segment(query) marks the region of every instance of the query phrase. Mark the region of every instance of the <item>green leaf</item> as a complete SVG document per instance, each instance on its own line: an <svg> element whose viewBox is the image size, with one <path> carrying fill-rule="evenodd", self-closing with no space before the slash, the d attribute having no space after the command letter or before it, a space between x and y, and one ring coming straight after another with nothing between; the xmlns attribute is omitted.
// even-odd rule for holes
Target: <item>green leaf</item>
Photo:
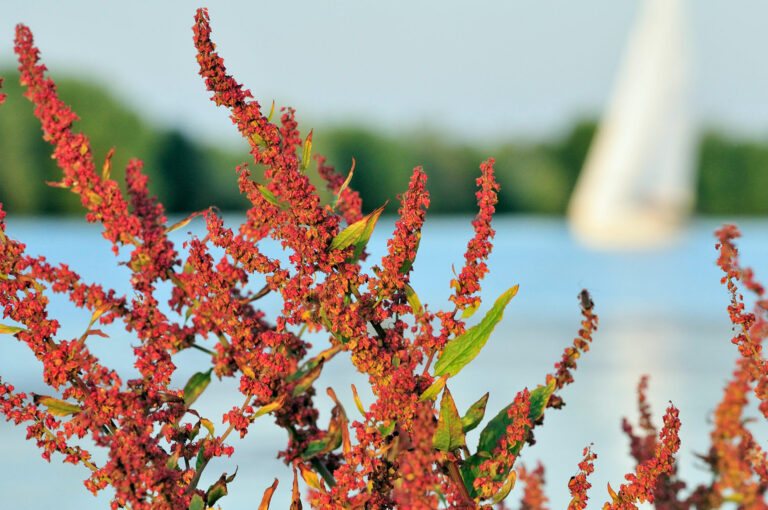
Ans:
<svg viewBox="0 0 768 510"><path fill-rule="evenodd" d="M311 153L312 143L313 130L311 130L306 139L304 145L302 158L301 165L301 172L305 171L309 167Z"/></svg>
<svg viewBox="0 0 768 510"><path fill-rule="evenodd" d="M174 454L169 457L166 461L166 467L169 469L177 469L178 467L179 451L176 451Z"/></svg>
<svg viewBox="0 0 768 510"><path fill-rule="evenodd" d="M368 215L342 230L331 242L330 247L333 250L340 250L354 245L355 249L351 260L356 261L361 255L386 204Z"/></svg>
<svg viewBox="0 0 768 510"><path fill-rule="evenodd" d="M517 477L516 471L512 470L509 474L504 484L497 494L495 494L492 499L492 504L496 504L500 502L506 498L514 487Z"/></svg>
<svg viewBox="0 0 768 510"><path fill-rule="evenodd" d="M202 498L199 494L195 494L192 498L190 502L189 510L205 510L205 504Z"/></svg>
<svg viewBox="0 0 768 510"><path fill-rule="evenodd" d="M273 205L278 207L283 210L288 210L289 206L279 201L275 195L265 186L261 184L256 184L257 189L265 200Z"/></svg>
<svg viewBox="0 0 768 510"><path fill-rule="evenodd" d="M214 484L210 486L206 493L206 498L207 506L211 506L218 500L228 494L227 486L228 480L225 472Z"/></svg>
<svg viewBox="0 0 768 510"><path fill-rule="evenodd" d="M13 334L25 331L27 331L25 328L21 327L10 326L8 325L0 324L0 334Z"/></svg>
<svg viewBox="0 0 768 510"><path fill-rule="evenodd" d="M465 433L477 427L484 417L486 405L489 397L489 393L487 393L470 407L465 415L461 419L463 430Z"/></svg>
<svg viewBox="0 0 768 510"><path fill-rule="evenodd" d="M480 434L477 451L482 452L490 453L497 445L499 441L506 433L507 427L513 423L508 415L508 411L513 404L511 403L499 411L499 412L486 426ZM528 418L533 422L539 419L543 413L550 396L554 390L555 386L555 381L553 378L548 386L540 386L530 392L530 405ZM509 446L511 453L516 455L522 446L523 442L519 442Z"/></svg>
<svg viewBox="0 0 768 510"><path fill-rule="evenodd" d="M212 369L205 372L198 372L191 377L185 386L184 391L184 402L186 407L189 407L200 395L206 388L210 382Z"/></svg>
<svg viewBox="0 0 768 510"><path fill-rule="evenodd" d="M66 416L80 413L83 410L78 406L59 399L48 396L33 394L33 400L35 404L46 406L49 413L56 416Z"/></svg>
<svg viewBox="0 0 768 510"><path fill-rule="evenodd" d="M435 377L447 374L454 376L473 359L475 358L485 344L496 325L502 318L505 307L516 294L520 286L516 285L505 292L497 299L493 306L479 323L447 343L440 357L435 365Z"/></svg>
<svg viewBox="0 0 768 510"><path fill-rule="evenodd" d="M461 319L468 319L472 317L479 307L480 303L479 300L475 305L471 306L468 307L463 310L461 315Z"/></svg>
<svg viewBox="0 0 768 510"><path fill-rule="evenodd" d="M199 471L202 467L205 462L204 448L204 444L203 443L200 447L198 454L196 458L196 462L195 467L196 471Z"/></svg>
<svg viewBox="0 0 768 510"><path fill-rule="evenodd" d="M210 420L203 418L199 422L208 430L209 434L209 438L213 438L215 435L215 429L213 424Z"/></svg>
<svg viewBox="0 0 768 510"><path fill-rule="evenodd" d="M420 246L421 236L421 232L416 232L417 240L414 252L414 259L406 259L403 263L399 269L399 273L404 274L408 273L412 266L415 260L416 253L417 253Z"/></svg>
<svg viewBox="0 0 768 510"><path fill-rule="evenodd" d="M339 434L328 434L321 439L311 441L301 456L306 460L321 454L332 451L341 446L342 440L342 435L339 430Z"/></svg>
<svg viewBox="0 0 768 510"><path fill-rule="evenodd" d="M255 420L257 418L275 410L282 408L282 407L287 399L287 394L283 394L282 396L275 400L261 407L251 418L251 420Z"/></svg>
<svg viewBox="0 0 768 510"><path fill-rule="evenodd" d="M386 425L382 424L378 426L378 429L382 437L386 437L390 435L394 430L397 422L395 421L390 421L389 425Z"/></svg>
<svg viewBox="0 0 768 510"><path fill-rule="evenodd" d="M335 199L332 205L332 209L336 209L337 205L342 193L348 186L352 178L355 167L355 160L356 159L352 158L352 164L351 169L347 177L340 188L336 194Z"/></svg>
<svg viewBox="0 0 768 510"><path fill-rule="evenodd" d="M443 392L440 407L440 411L438 425L433 437L433 448L442 451L450 452L466 444L461 421L454 401L447 386Z"/></svg>
<svg viewBox="0 0 768 510"><path fill-rule="evenodd" d="M461 473L467 489L473 498L478 495L473 486L474 480L481 475L479 467L490 456L493 449L497 446L499 441L506 433L507 428L512 422L508 415L508 411L512 404L508 404L486 426L481 433L476 453L465 460L461 467ZM539 386L530 393L530 404L528 418L533 422L539 419L543 414L548 400L555 388L554 378L547 386ZM518 455L524 445L524 441L508 445L508 451L513 455ZM507 480L510 471L497 473L492 477L493 481Z"/></svg>
<svg viewBox="0 0 768 510"><path fill-rule="evenodd" d="M426 400L434 400L443 388L445 386L448 376L444 375L434 381L420 396L418 401L422 402Z"/></svg>
<svg viewBox="0 0 768 510"><path fill-rule="evenodd" d="M420 300L418 296L414 290L410 285L406 283L404 288L406 296L407 301L411 307L412 310L415 315L420 315L423 313L423 309Z"/></svg>
<svg viewBox="0 0 768 510"><path fill-rule="evenodd" d="M324 360L322 361L303 376L297 383L293 390L293 397L297 397L311 387L314 382L319 376L321 374L324 363Z"/></svg>

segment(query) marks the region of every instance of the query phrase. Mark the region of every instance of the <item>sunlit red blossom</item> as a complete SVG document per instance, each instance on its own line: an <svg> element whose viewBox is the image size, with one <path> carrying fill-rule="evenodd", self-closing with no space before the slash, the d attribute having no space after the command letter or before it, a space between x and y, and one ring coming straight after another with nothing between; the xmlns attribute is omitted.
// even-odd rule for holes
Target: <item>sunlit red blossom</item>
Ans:
<svg viewBox="0 0 768 510"><path fill-rule="evenodd" d="M664 418L664 425L659 435L659 440L655 446L654 456L638 465L635 473L630 473L625 476L628 483L622 484L612 501L605 504L603 509L631 509L636 508L635 503L654 502L654 491L661 477L670 476L674 470L674 454L678 451L680 444L679 436L680 422L678 417L679 411L671 404L667 409Z"/></svg>
<svg viewBox="0 0 768 510"><path fill-rule="evenodd" d="M337 206L340 214L348 224L352 224L359 220L363 217L362 212L362 201L358 192L352 189L348 186L342 190L342 186L346 179L344 175L335 171L333 167L325 164L326 158L323 156L315 156L319 175L326 180L328 189L335 195L339 195Z"/></svg>
<svg viewBox="0 0 768 510"><path fill-rule="evenodd" d="M579 296L582 317L581 326L577 337L573 340L573 345L565 348L561 361L555 364L556 373L552 374L548 374L546 378L547 385L553 378L555 382L555 391L573 382L573 376L571 372L577 367L576 361L581 355L589 350L593 332L597 329L598 323L598 317L594 312L594 304L589 294L586 290L582 290ZM558 395L552 395L546 406L557 408L563 405L562 398Z"/></svg>
<svg viewBox="0 0 768 510"><path fill-rule="evenodd" d="M522 483L524 486L520 504L520 510L547 510L547 504L548 500L544 492L545 476L545 470L543 465L539 462L534 470L528 470L525 466L521 466L517 469L518 477L517 483Z"/></svg>
<svg viewBox="0 0 768 510"><path fill-rule="evenodd" d="M760 297L764 294L764 288L755 281L753 271L748 268L744 269L739 265L738 256L738 250L733 241L741 235L735 225L725 225L715 233L718 240L716 247L719 251L718 264L725 274L721 279L721 283L725 284L731 296L731 300L728 309L731 322L737 329L738 333L731 341L736 344L742 357L752 360L744 366L752 381L759 381L754 388L755 394L761 402L759 407L764 416L768 418L768 361L762 356L762 335L752 336L752 329L757 321L755 314L746 312L744 300L738 289L737 282L742 281ZM765 310L759 305L762 301L758 301L758 313Z"/></svg>
<svg viewBox="0 0 768 510"><path fill-rule="evenodd" d="M586 508L588 499L587 492L592 486L587 479L590 474L594 472L594 462L598 455L592 452L591 447L585 447L583 453L583 459L578 465L579 473L571 478L568 483L568 487L572 498L568 506L568 510L582 510Z"/></svg>
<svg viewBox="0 0 768 510"><path fill-rule="evenodd" d="M491 221L498 201L497 193L500 188L494 177L494 168L495 160L491 158L480 165L481 177L477 178L476 182L479 189L476 194L479 211L472 223L475 233L474 238L469 241L465 255L466 262L457 279L451 280L451 286L456 290L450 298L460 310L470 307L476 307L481 299L475 295L480 289L480 282L488 271L485 261L489 258L492 248L491 240L496 233L491 227Z"/></svg>
<svg viewBox="0 0 768 510"><path fill-rule="evenodd" d="M381 259L381 268L378 272L377 294L385 298L390 297L394 291L401 291L408 281L408 277L415 259L421 235L421 231L430 201L426 186L427 176L421 167L416 167L413 171L407 192L399 197L401 201L401 206L398 210L399 218L395 225L395 231L387 243L389 253Z"/></svg>
<svg viewBox="0 0 768 510"><path fill-rule="evenodd" d="M504 484L505 479L497 480L496 473L508 473L514 465L517 455L511 452L516 443L521 443L525 441L529 430L533 425L529 417L531 401L529 391L525 389L516 395L515 399L506 412L511 421L506 430L505 435L501 437L498 443L491 453L491 457L480 464L479 469L481 475L474 480L474 488L482 498L489 498L499 492Z"/></svg>

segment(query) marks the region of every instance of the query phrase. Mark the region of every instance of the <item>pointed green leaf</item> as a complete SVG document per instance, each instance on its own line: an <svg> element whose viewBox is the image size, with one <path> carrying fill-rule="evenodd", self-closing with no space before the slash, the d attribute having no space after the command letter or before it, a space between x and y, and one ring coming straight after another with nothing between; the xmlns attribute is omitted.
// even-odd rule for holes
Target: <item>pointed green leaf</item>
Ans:
<svg viewBox="0 0 768 510"><path fill-rule="evenodd" d="M499 441L506 433L507 428L512 422L508 415L508 410L514 404L510 403L499 412L486 426L481 433L477 449L478 453L483 452L490 454L492 450L496 447ZM549 385L545 386L540 386L530 392L530 405L528 417L532 422L538 420L542 415L550 396L554 390L555 382L553 378ZM521 441L513 445L508 445L512 454L516 455L522 446Z"/></svg>
<svg viewBox="0 0 768 510"><path fill-rule="evenodd" d="M25 331L27 331L25 328L21 327L10 326L8 325L0 324L0 334L13 334Z"/></svg>
<svg viewBox="0 0 768 510"><path fill-rule="evenodd" d="M426 400L434 400L443 388L445 386L448 376L444 375L434 381L420 396L418 401L422 402Z"/></svg>
<svg viewBox="0 0 768 510"><path fill-rule="evenodd" d="M205 504L202 498L199 494L195 494L192 498L190 502L189 510L205 510Z"/></svg>
<svg viewBox="0 0 768 510"><path fill-rule="evenodd" d="M508 290L499 297L480 323L467 330L460 336L455 338L447 343L440 357L435 365L435 377L447 374L454 376L473 359L475 358L485 344L496 325L502 318L505 307L518 291L518 284Z"/></svg>
<svg viewBox="0 0 768 510"><path fill-rule="evenodd" d="M209 438L213 438L215 435L215 429L213 424L210 420L203 418L199 422L208 430L209 434Z"/></svg>
<svg viewBox="0 0 768 510"><path fill-rule="evenodd" d="M514 487L517 477L516 471L512 470L509 474L504 484L497 494L495 494L492 499L492 504L496 504L500 502L506 498Z"/></svg>
<svg viewBox="0 0 768 510"><path fill-rule="evenodd" d="M196 471L199 471L202 467L205 462L205 453L204 455L205 448L203 443L200 447L196 460L195 467Z"/></svg>
<svg viewBox="0 0 768 510"><path fill-rule="evenodd" d="M177 451L166 460L166 467L169 469L175 469L178 467L179 451Z"/></svg>
<svg viewBox="0 0 768 510"><path fill-rule="evenodd" d="M214 484L210 486L206 493L206 498L207 506L211 506L217 501L228 494L227 485L227 478L225 472Z"/></svg>
<svg viewBox="0 0 768 510"><path fill-rule="evenodd" d="M195 217L201 215L205 213L205 211L198 211L191 214L182 220L167 228L164 233L167 234L180 228L182 228L186 225Z"/></svg>
<svg viewBox="0 0 768 510"><path fill-rule="evenodd" d="M306 460L321 454L332 451L342 445L342 435L340 429L337 434L328 434L321 439L311 441L301 456Z"/></svg>
<svg viewBox="0 0 768 510"><path fill-rule="evenodd" d="M275 400L261 407L251 418L251 420L255 420L257 418L275 410L282 408L282 407L287 399L287 394L283 394L282 396Z"/></svg>
<svg viewBox="0 0 768 510"><path fill-rule="evenodd" d="M206 388L210 382L212 369L205 372L198 372L191 377L185 386L184 391L184 401L186 406L189 407L200 395Z"/></svg>
<svg viewBox="0 0 768 510"><path fill-rule="evenodd" d="M406 283L404 288L406 296L407 301L411 307L412 310L415 315L420 315L423 313L423 309L420 300L418 296L414 290L410 285Z"/></svg>
<svg viewBox="0 0 768 510"><path fill-rule="evenodd" d="M332 206L333 209L336 209L339 200L341 196L343 191L347 188L352 179L355 167L355 160L356 159L352 158L352 164L351 169L347 177L340 188L336 194L335 199Z"/></svg>
<svg viewBox="0 0 768 510"><path fill-rule="evenodd" d="M268 122L271 121L271 117L272 118L275 111L275 101L273 100L270 112L268 116L267 115L267 120Z"/></svg>
<svg viewBox="0 0 768 510"><path fill-rule="evenodd" d="M442 451L450 452L460 447L465 446L465 437L462 428L462 424L454 401L447 386L443 392L440 407L439 421L433 437L433 448Z"/></svg>
<svg viewBox="0 0 768 510"><path fill-rule="evenodd" d="M415 232L417 240L414 252L414 259L406 259L403 263L399 269L399 273L404 274L408 273L412 266L415 260L416 253L417 253L420 246L421 236L421 232Z"/></svg>
<svg viewBox="0 0 768 510"><path fill-rule="evenodd" d="M256 184L257 189L265 200L273 205L278 207L283 210L287 210L288 206L278 200L276 196L265 186L261 184Z"/></svg>
<svg viewBox="0 0 768 510"><path fill-rule="evenodd" d="M46 406L49 413L56 416L66 416L80 413L83 410L78 406L59 399L48 396L33 394L33 400L35 404Z"/></svg>
<svg viewBox="0 0 768 510"><path fill-rule="evenodd" d="M461 319L468 319L472 317L479 307L480 303L478 300L477 304L468 307L463 310L461 315Z"/></svg>
<svg viewBox="0 0 768 510"><path fill-rule="evenodd" d="M489 397L489 393L487 393L470 407L465 415L461 419L463 430L465 433L476 428L483 419L487 402Z"/></svg>
<svg viewBox="0 0 768 510"><path fill-rule="evenodd" d="M342 230L331 242L330 247L333 250L340 250L352 245L356 248L352 257L356 261L361 255L386 204L368 215Z"/></svg>
<svg viewBox="0 0 768 510"><path fill-rule="evenodd" d="M302 377L297 383L293 390L293 397L297 397L311 387L314 382L319 376L321 374L324 363L324 360L323 360Z"/></svg>
<svg viewBox="0 0 768 510"><path fill-rule="evenodd" d="M461 467L461 473L467 489L472 497L477 497L477 492L473 486L474 480L481 475L479 467L490 456L493 449L497 446L499 441L506 433L507 428L511 423L508 413L511 404L502 409L486 426L481 433L476 453L465 460ZM539 386L530 393L530 404L528 418L533 422L537 420L542 416L548 400L555 388L554 378L547 386ZM525 442L516 442L507 446L511 455L518 455ZM492 478L496 482L508 479L509 471L496 473Z"/></svg>
<svg viewBox="0 0 768 510"><path fill-rule="evenodd" d="M397 422L395 421L389 421L391 422L387 425L382 424L378 426L378 429L382 437L386 437L390 435L394 430Z"/></svg>

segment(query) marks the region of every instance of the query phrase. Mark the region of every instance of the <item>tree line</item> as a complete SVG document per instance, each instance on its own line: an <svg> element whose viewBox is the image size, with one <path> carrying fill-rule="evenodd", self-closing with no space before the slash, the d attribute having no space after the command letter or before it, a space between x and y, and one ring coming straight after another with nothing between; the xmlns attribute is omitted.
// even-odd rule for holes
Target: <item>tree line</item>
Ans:
<svg viewBox="0 0 768 510"><path fill-rule="evenodd" d="M354 157L356 164L351 186L360 192L367 211L389 200L391 212L397 207L396 195L406 189L413 166L422 165L429 177L428 186L433 201L429 212L451 214L473 213L476 207L473 194L465 192L474 188L480 162L492 155L496 160L496 175L501 185L498 212L563 215L597 126L592 119L575 123L565 134L536 142L509 141L485 146L448 140L433 133L410 133L393 137L360 126L320 127L314 130L313 153L326 155L329 162L346 175ZM231 150L196 141L178 129L165 129L154 126L112 97L104 88L72 79L57 80L61 96L81 117L75 128L89 135L98 165L112 146L116 148L111 171L117 179L131 156L143 159L151 189L171 213L201 210L213 204L224 210L243 210L249 204L236 190L234 166L250 160L246 144ZM0 109L0 201L6 211L19 214L44 214L80 212L79 200L74 194L43 184L60 180L60 172L50 157L51 148L41 137L39 124L32 114L32 104L23 97L16 71L0 73L6 78L2 89L9 96ZM702 134L698 143L696 211L702 214L724 215L728 214L755 215L768 213L768 204L762 196L768 187L768 140L751 140L709 131ZM318 188L325 187L315 178Z"/></svg>

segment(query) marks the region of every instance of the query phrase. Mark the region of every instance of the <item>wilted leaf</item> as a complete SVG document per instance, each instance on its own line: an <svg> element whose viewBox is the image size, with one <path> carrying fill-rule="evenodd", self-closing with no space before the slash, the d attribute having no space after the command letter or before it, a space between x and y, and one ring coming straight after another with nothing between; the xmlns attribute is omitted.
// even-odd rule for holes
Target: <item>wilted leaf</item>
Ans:
<svg viewBox="0 0 768 510"><path fill-rule="evenodd" d="M438 424L433 436L433 448L442 451L450 452L460 447L465 446L465 437L462 428L462 424L454 401L447 386L443 392L440 407L439 419Z"/></svg>
<svg viewBox="0 0 768 510"><path fill-rule="evenodd" d="M461 419L463 430L465 433L476 428L483 419L487 402L489 397L489 393L487 393L476 402L469 408L467 412Z"/></svg>
<svg viewBox="0 0 768 510"><path fill-rule="evenodd" d="M198 372L191 377L185 386L184 391L184 401L186 406L188 407L196 400L209 384L211 380L211 376L212 368L205 372Z"/></svg>
<svg viewBox="0 0 768 510"><path fill-rule="evenodd" d="M83 410L78 406L59 399L48 396L40 395L32 393L34 403L40 405L46 406L49 413L56 416L66 416L80 413Z"/></svg>
<svg viewBox="0 0 768 510"><path fill-rule="evenodd" d="M302 510L302 504L300 499L300 495L298 487L298 483L297 472L295 465L293 468L294 477L292 495L292 499L291 503L290 510Z"/></svg>
<svg viewBox="0 0 768 510"><path fill-rule="evenodd" d="M263 496L262 500L259 506L258 510L269 510L269 506L271 501L272 496L277 488L279 482L276 477L271 486L266 489Z"/></svg>
<svg viewBox="0 0 768 510"><path fill-rule="evenodd" d="M308 167L310 162L312 143L313 130L311 130L307 137L305 141L304 146L301 164L301 172L305 171Z"/></svg>
<svg viewBox="0 0 768 510"><path fill-rule="evenodd" d="M517 285L508 290L499 297L480 323L474 326L461 335L448 342L435 365L435 376L441 376L447 374L454 376L473 359L475 358L485 344L496 325L502 318L505 307L518 291Z"/></svg>
<svg viewBox="0 0 768 510"><path fill-rule="evenodd" d="M351 385L353 396L357 408L361 415L364 417L366 416L366 412L357 392L356 388L354 384Z"/></svg>

